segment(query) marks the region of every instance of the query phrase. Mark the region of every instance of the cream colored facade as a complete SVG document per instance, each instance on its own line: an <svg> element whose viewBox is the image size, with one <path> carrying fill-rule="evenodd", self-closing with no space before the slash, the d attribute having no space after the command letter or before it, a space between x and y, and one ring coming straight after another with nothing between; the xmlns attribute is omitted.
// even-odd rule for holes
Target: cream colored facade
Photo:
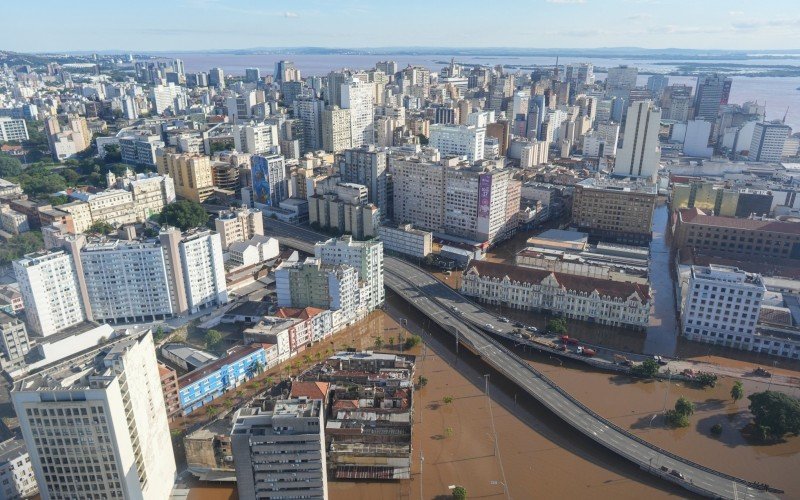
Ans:
<svg viewBox="0 0 800 500"><path fill-rule="evenodd" d="M220 235L223 250L227 249L232 243L245 241L250 239L257 235L264 235L263 224L263 215L261 211L257 210L245 208L222 213L215 221L215 229Z"/></svg>
<svg viewBox="0 0 800 500"><path fill-rule="evenodd" d="M210 158L202 155L182 153L178 153L164 149L159 149L156 154L158 171L160 175L168 175L173 179L176 196L201 203L210 197L213 192L213 177Z"/></svg>
<svg viewBox="0 0 800 500"><path fill-rule="evenodd" d="M547 311L560 314L570 318L613 326L622 326L643 329L648 325L651 302L648 285L610 281L583 276L560 274L549 271L481 261L473 261L465 272L461 286L461 292L489 304L510 307L515 309Z"/></svg>
<svg viewBox="0 0 800 500"><path fill-rule="evenodd" d="M60 209L71 214L73 219L74 231L75 234L79 234L85 232L91 225L93 221L90 207L88 202L77 200L57 207Z"/></svg>
<svg viewBox="0 0 800 500"><path fill-rule="evenodd" d="M350 123L350 114L349 110L335 106L324 109L322 115L322 136L323 148L325 151L337 153L341 151L352 147L352 139Z"/></svg>

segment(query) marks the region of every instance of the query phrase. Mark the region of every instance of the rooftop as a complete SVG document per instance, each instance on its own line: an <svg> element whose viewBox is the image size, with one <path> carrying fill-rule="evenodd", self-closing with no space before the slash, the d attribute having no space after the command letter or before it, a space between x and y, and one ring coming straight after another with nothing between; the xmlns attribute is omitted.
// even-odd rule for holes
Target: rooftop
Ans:
<svg viewBox="0 0 800 500"><path fill-rule="evenodd" d="M681 222L697 225L726 228L730 228L751 231L766 231L787 234L800 234L800 223L780 221L776 219L758 218L740 218L709 215L697 208L679 209L679 215Z"/></svg>
<svg viewBox="0 0 800 500"><path fill-rule="evenodd" d="M27 449L23 440L18 438L12 438L0 443L0 465L10 462L24 454L27 454Z"/></svg>
<svg viewBox="0 0 800 500"><path fill-rule="evenodd" d="M603 178L588 178L577 183L576 185L589 189L609 191L632 192L653 195L657 195L658 189L655 184L641 181L633 181L625 179Z"/></svg>

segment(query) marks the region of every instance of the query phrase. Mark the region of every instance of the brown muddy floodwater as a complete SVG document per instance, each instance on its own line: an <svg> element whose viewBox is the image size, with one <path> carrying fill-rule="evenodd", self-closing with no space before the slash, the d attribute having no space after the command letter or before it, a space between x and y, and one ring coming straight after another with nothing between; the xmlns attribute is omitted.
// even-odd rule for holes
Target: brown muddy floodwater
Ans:
<svg viewBox="0 0 800 500"><path fill-rule="evenodd" d="M677 497L691 497L686 491L656 479L577 433L525 394L516 394L516 388L463 350L456 359L451 339L435 330L425 318L390 294L386 313L376 312L368 320L336 336L336 348L348 346L371 349L378 334L387 345L402 333L396 318L408 318L408 329L423 336L424 344L411 352L418 356L416 374L428 377L427 387L415 392L412 480L399 482L329 482L330 500L417 499L449 499L451 486L460 485L467 489L469 498L505 499L503 483L507 484L512 498L629 499ZM748 420L746 399L734 405L729 397L731 379L721 378L716 388L700 390L673 383L632 381L622 377L590 371L579 365L559 366L558 361L522 353L533 364L591 408L632 432L666 449L716 469L751 480L764 482L787 491L785 498L800 498L800 438L790 438L787 442L766 446L751 444L738 431ZM666 430L659 415L666 403L670 407L681 394L696 403L689 429ZM193 488L189 500L235 500L235 487L219 488ZM491 412L485 395L483 373L491 373ZM719 422L724 429L720 438L710 438L709 428ZM745 381L745 392L764 389L753 382ZM452 403L444 404L443 398L452 397ZM420 482L420 457L424 457ZM499 453L495 454L495 434Z"/></svg>

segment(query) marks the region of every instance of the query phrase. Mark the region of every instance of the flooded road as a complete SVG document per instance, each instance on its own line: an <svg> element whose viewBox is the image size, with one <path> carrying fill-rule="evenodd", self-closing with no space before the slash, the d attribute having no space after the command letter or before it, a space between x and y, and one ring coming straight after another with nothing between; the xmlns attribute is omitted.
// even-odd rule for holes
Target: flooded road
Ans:
<svg viewBox="0 0 800 500"><path fill-rule="evenodd" d="M653 305L650 316L650 323L647 329L643 350L644 354L656 354L664 356L674 356L677 348L678 330L676 314L676 303L672 275L670 269L670 248L666 239L669 220L669 208L664 204L659 204L654 211L652 228L653 236L650 246L650 261L649 266L650 292L653 299Z"/></svg>

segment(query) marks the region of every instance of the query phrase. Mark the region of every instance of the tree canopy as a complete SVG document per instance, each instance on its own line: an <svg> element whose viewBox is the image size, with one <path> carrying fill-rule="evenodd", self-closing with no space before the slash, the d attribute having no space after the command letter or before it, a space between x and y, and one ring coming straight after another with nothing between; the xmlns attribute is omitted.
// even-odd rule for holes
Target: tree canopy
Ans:
<svg viewBox="0 0 800 500"><path fill-rule="evenodd" d="M5 154L0 154L0 178L9 179L7 178L19 176L22 171L22 166L21 162L17 159Z"/></svg>
<svg viewBox="0 0 800 500"><path fill-rule="evenodd" d="M749 409L754 416L755 425L762 439L772 438L780 439L787 434L800 435L800 400L791 397L781 392L766 391L753 394L747 397L750 401Z"/></svg>
<svg viewBox="0 0 800 500"><path fill-rule="evenodd" d="M6 264L21 257L26 254L40 250L44 247L41 232L29 231L13 237L7 242L0 246L0 264Z"/></svg>
<svg viewBox="0 0 800 500"><path fill-rule="evenodd" d="M557 334L563 334L567 333L567 324L565 318L554 318L549 320L547 324L547 330L552 333Z"/></svg>
<svg viewBox="0 0 800 500"><path fill-rule="evenodd" d="M208 220L208 215L200 204L189 200L180 200L166 206L162 211L160 218L160 222L180 228L182 230L204 226Z"/></svg>

